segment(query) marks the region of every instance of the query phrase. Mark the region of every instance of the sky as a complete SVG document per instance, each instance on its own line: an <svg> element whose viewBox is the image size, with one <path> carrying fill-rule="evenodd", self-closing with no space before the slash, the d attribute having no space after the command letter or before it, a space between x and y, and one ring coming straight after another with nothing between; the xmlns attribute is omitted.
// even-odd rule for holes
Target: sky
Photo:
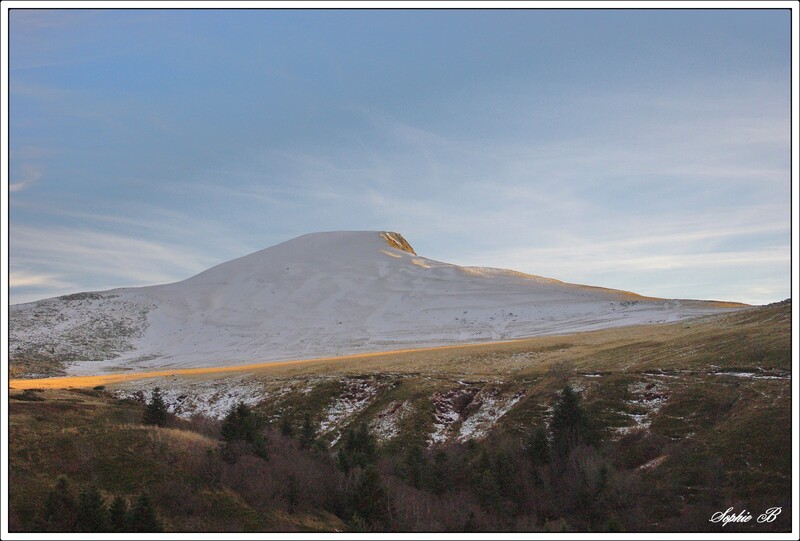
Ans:
<svg viewBox="0 0 800 541"><path fill-rule="evenodd" d="M657 297L715 299L764 304L790 296L790 13L784 10L10 10L9 286L11 304L76 292L182 281L209 267L312 231L385 230L401 232L420 255L454 264L501 267L577 283L623 289Z"/></svg>

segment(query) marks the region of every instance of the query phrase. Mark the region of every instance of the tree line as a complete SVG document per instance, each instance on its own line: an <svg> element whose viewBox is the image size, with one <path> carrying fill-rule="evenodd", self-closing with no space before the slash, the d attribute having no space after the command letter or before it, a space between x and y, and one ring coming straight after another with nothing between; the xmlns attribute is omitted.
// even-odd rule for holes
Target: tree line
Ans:
<svg viewBox="0 0 800 541"><path fill-rule="evenodd" d="M228 487L258 512L282 509L290 514L323 510L341 519L350 531L531 531L554 530L613 531L620 529L628 499L621 495L630 488L627 481L598 450L598 438L577 393L568 384L557 394L549 426L532 426L523 440L507 437L481 442L452 443L431 448L412 443L398 454L385 454L365 423L360 423L345 430L334 454L316 435L314 419L306 412L298 429L284 418L273 429L257 411L243 403L235 404L213 431L220 444L207 450L196 472L207 486ZM133 498L105 497L93 486L76 494L66 477L59 477L45 500L40 519L41 531L122 532L163 531L164 525L157 507L173 505L171 499L144 490ZM170 416L159 388L155 388L144 408L142 422L156 426L168 426ZM188 491L186 499L191 500L194 491Z"/></svg>

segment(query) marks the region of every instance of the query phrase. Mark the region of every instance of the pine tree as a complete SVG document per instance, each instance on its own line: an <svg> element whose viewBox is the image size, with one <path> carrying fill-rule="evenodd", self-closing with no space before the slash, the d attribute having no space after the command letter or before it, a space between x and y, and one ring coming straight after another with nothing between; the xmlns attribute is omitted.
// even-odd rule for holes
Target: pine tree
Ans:
<svg viewBox="0 0 800 541"><path fill-rule="evenodd" d="M127 531L128 505L127 500L126 500L120 496L116 496L109 507L109 531L118 533Z"/></svg>
<svg viewBox="0 0 800 541"><path fill-rule="evenodd" d="M338 463L339 467L342 471L346 472L355 467L364 467L376 461L377 457L377 443L374 436L370 432L366 424L362 422L358 429L349 428L346 434L344 444L340 449L338 455Z"/></svg>
<svg viewBox="0 0 800 541"><path fill-rule="evenodd" d="M147 493L141 493L129 514L128 527L129 531L136 532L162 532L163 528L152 505L151 501Z"/></svg>
<svg viewBox="0 0 800 541"><path fill-rule="evenodd" d="M224 419L221 429L221 436L226 445L223 451L223 457L229 462L235 462L237 457L234 450L238 442L249 444L256 455L264 459L268 457L265 437L261 431L263 424L263 419L242 402L238 402L229 412Z"/></svg>
<svg viewBox="0 0 800 541"><path fill-rule="evenodd" d="M493 469L492 461L486 448L482 448L478 457L472 473L472 482L475 494L482 505L488 508L494 508L498 506L500 497Z"/></svg>
<svg viewBox="0 0 800 541"><path fill-rule="evenodd" d="M487 469L482 471L478 476L475 482L475 494L480 502L484 507L496 510L499 506L500 500L500 496L493 472Z"/></svg>
<svg viewBox="0 0 800 541"><path fill-rule="evenodd" d="M351 504L355 515L364 521L372 531L378 531L388 529L390 516L388 494L383 484L380 473L375 465L370 465L362 471L358 481L351 495Z"/></svg>
<svg viewBox="0 0 800 541"><path fill-rule="evenodd" d="M289 474L286 479L284 490L287 506L287 512L292 515L296 510L298 502L298 488L296 476L293 474Z"/></svg>
<svg viewBox="0 0 800 541"><path fill-rule="evenodd" d="M545 429L539 426L530 434L524 446L525 453L534 467L542 466L548 463L550 459L550 446Z"/></svg>
<svg viewBox="0 0 800 541"><path fill-rule="evenodd" d="M294 430L291 421L288 417L283 417L281 421L280 430L282 435L288 437L292 437Z"/></svg>
<svg viewBox="0 0 800 541"><path fill-rule="evenodd" d="M432 467L424 480L423 485L429 487L432 492L436 494L441 494L446 491L453 474L450 470L448 455L442 449L435 451Z"/></svg>
<svg viewBox="0 0 800 541"><path fill-rule="evenodd" d="M254 413L251 408L242 402L238 402L228 413L223 421L221 432L222 439L229 442L238 440L252 443L260 433L263 423L259 416Z"/></svg>
<svg viewBox="0 0 800 541"><path fill-rule="evenodd" d="M152 392L150 402L146 403L143 419L143 423L155 425L162 427L166 424L167 416L167 408L165 404L159 387L156 387Z"/></svg>
<svg viewBox="0 0 800 541"><path fill-rule="evenodd" d="M105 532L109 531L108 513L103 498L97 489L93 487L91 489L85 490L80 493L78 501L77 520L77 530L81 532Z"/></svg>
<svg viewBox="0 0 800 541"><path fill-rule="evenodd" d="M402 473L404 478L409 484L415 488L420 488L422 481L425 476L426 463L422 447L418 445L412 445L407 449L402 466Z"/></svg>
<svg viewBox="0 0 800 541"><path fill-rule="evenodd" d="M514 461L509 451L505 449L501 449L497 454L494 459L492 470L499 496L511 502L501 508L507 513L515 505L521 503L523 495L522 492L522 487L516 475L516 471Z"/></svg>
<svg viewBox="0 0 800 541"><path fill-rule="evenodd" d="M579 396L568 383L562 390L554 405L552 422L550 427L552 432L553 450L556 455L561 458L566 457L573 449L579 445L592 443L592 437L588 418L580 403Z"/></svg>
<svg viewBox="0 0 800 541"><path fill-rule="evenodd" d="M76 521L77 503L68 479L62 475L57 479L55 487L46 495L43 515L44 529L51 532L72 532L76 531L77 522Z"/></svg>
<svg viewBox="0 0 800 541"><path fill-rule="evenodd" d="M464 533L477 532L478 528L476 518L474 511L470 511L467 519L462 529Z"/></svg>
<svg viewBox="0 0 800 541"><path fill-rule="evenodd" d="M312 423L310 415L306 412L304 416L304 420L299 438L301 448L308 449L313 445L316 437L316 431Z"/></svg>

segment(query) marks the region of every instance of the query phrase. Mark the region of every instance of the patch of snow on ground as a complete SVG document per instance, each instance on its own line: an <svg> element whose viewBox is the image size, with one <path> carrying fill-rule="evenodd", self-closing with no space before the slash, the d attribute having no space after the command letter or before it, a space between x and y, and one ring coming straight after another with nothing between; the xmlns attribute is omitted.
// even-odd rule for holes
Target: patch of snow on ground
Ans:
<svg viewBox="0 0 800 541"><path fill-rule="evenodd" d="M379 441L387 441L396 437L399 433L400 423L405 416L412 408L407 400L403 402L393 401L377 415L377 416L370 424L371 431Z"/></svg>
<svg viewBox="0 0 800 541"><path fill-rule="evenodd" d="M649 470L653 469L657 467L667 459L667 455L661 455L639 466L639 470Z"/></svg>
<svg viewBox="0 0 800 541"><path fill-rule="evenodd" d="M126 398L146 401L150 400L152 390L156 387L160 387L162 396L169 412L186 419L196 415L200 415L221 420L239 402L252 406L262 401L266 396L266 390L262 385L244 376L199 381L183 379L178 377L143 380L125 383L124 388L111 389L111 393L117 398Z"/></svg>
<svg viewBox="0 0 800 541"><path fill-rule="evenodd" d="M135 349L135 344L145 333L148 327L148 312L156 306L152 303L138 298L128 298L107 292L102 293L79 293L21 305L13 305L11 312L14 316L9 318L10 357L43 356L59 361L82 361L95 362L113 358Z"/></svg>
<svg viewBox="0 0 800 541"><path fill-rule="evenodd" d="M466 406L471 402L474 396L478 393L478 389L474 387L463 387L443 393L434 393L432 400L434 408L434 419L433 430L429 437L429 445L444 443L448 438L448 433L453 425L461 419L461 413Z"/></svg>
<svg viewBox="0 0 800 541"><path fill-rule="evenodd" d="M586 391L587 388L586 385L576 380L571 380L569 383L570 386L575 393L582 394Z"/></svg>
<svg viewBox="0 0 800 541"><path fill-rule="evenodd" d="M641 413L619 412L623 415L628 417L632 420L633 424L629 426L616 428L616 431L620 436L638 430L647 430L651 423L651 419L652 415L659 411L667 401L666 387L661 383L657 381L640 381L629 385L628 390L636 397L626 403L633 407Z"/></svg>
<svg viewBox="0 0 800 541"><path fill-rule="evenodd" d="M462 423L456 440L462 442L471 439L480 439L486 436L500 418L508 412L518 402L524 397L526 391L522 390L509 397L499 397L497 391L490 392L485 396L480 392L474 399L476 401L481 400L481 405L477 412L470 416Z"/></svg>
<svg viewBox="0 0 800 541"><path fill-rule="evenodd" d="M318 434L322 435L344 425L356 415L367 407L372 400L376 397L378 390L378 386L372 380L356 380L349 382L347 391L343 394L328 407L325 418L321 422L318 428Z"/></svg>
<svg viewBox="0 0 800 541"><path fill-rule="evenodd" d="M752 379L791 379L791 374L766 373L744 372L732 372L718 371L716 372L712 372L713 375Z"/></svg>

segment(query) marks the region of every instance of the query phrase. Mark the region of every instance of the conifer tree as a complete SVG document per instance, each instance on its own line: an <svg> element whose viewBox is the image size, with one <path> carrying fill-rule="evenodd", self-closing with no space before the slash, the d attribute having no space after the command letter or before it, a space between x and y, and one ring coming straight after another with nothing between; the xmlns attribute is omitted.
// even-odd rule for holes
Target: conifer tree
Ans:
<svg viewBox="0 0 800 541"><path fill-rule="evenodd" d="M447 453L440 449L435 452L433 458L433 463L429 473L424 480L424 486L429 487L432 492L436 494L441 494L445 492L449 485L449 481L453 473L450 469L449 461Z"/></svg>
<svg viewBox="0 0 800 541"><path fill-rule="evenodd" d="M127 521L129 509L127 501L122 496L116 496L109 507L109 531L117 533L127 531Z"/></svg>
<svg viewBox="0 0 800 541"><path fill-rule="evenodd" d="M477 522L474 511L470 511L467 519L462 529L464 533L477 532L478 530Z"/></svg>
<svg viewBox="0 0 800 541"><path fill-rule="evenodd" d="M166 424L167 416L167 408L165 404L159 387L156 387L152 392L150 402L146 403L143 419L143 423L155 425L162 427Z"/></svg>
<svg viewBox="0 0 800 541"><path fill-rule="evenodd" d="M369 530L376 531L388 529L390 516L388 495L381 478L378 468L374 465L369 465L362 471L358 481L351 495L351 504L355 515L365 522Z"/></svg>
<svg viewBox="0 0 800 541"><path fill-rule="evenodd" d="M552 422L550 427L552 432L553 450L556 455L561 458L566 457L573 449L579 445L592 443L592 437L588 418L580 403L579 396L568 383L563 388L554 405Z"/></svg>
<svg viewBox="0 0 800 541"><path fill-rule="evenodd" d="M294 430L291 421L288 417L283 417L281 421L280 430L282 435L289 437L293 437Z"/></svg>
<svg viewBox="0 0 800 541"><path fill-rule="evenodd" d="M44 529L51 532L72 532L76 531L77 521L76 523L77 502L73 493L72 488L66 476L60 475L57 480L55 486L46 496L43 515Z"/></svg>
<svg viewBox="0 0 800 541"><path fill-rule="evenodd" d="M240 401L230 410L223 421L221 432L222 439L229 442L238 440L252 443L257 437L263 424L259 416L253 413L250 407Z"/></svg>
<svg viewBox="0 0 800 541"><path fill-rule="evenodd" d="M346 472L355 467L365 467L369 464L373 463L377 458L377 444L375 438L370 432L366 424L362 422L357 429L349 428L346 434L344 444L340 449L338 455L338 463L339 467L342 471Z"/></svg>
<svg viewBox="0 0 800 541"><path fill-rule="evenodd" d="M524 449L526 455L534 467L542 466L548 463L550 458L550 445L544 428L540 426L534 429L525 442Z"/></svg>
<svg viewBox="0 0 800 541"><path fill-rule="evenodd" d="M264 459L268 457L265 437L261 432L263 425L263 419L242 402L238 402L229 412L224 419L221 429L221 436L225 444L223 455L228 462L235 462L237 457L234 449L238 442L249 444L256 455Z"/></svg>
<svg viewBox="0 0 800 541"><path fill-rule="evenodd" d="M150 499L147 493L141 493L129 514L128 526L128 530L134 532L163 532L163 527L160 522Z"/></svg>
<svg viewBox="0 0 800 541"><path fill-rule="evenodd" d="M494 458L492 470L499 496L511 502L510 506L504 506L503 510L508 511L510 507L520 502L522 498L521 486L516 475L515 466L511 455L507 449L501 449Z"/></svg>
<svg viewBox="0 0 800 541"><path fill-rule="evenodd" d="M405 480L412 486L419 489L425 475L426 463L423 451L421 445L412 445L407 449L402 466L402 473Z"/></svg>
<svg viewBox="0 0 800 541"><path fill-rule="evenodd" d="M78 499L77 522L77 530L81 532L105 532L109 531L108 511L101 495L97 489L93 487L81 492Z"/></svg>
<svg viewBox="0 0 800 541"><path fill-rule="evenodd" d="M304 419L299 439L301 448L307 449L312 446L316 437L316 431L312 423L311 418L307 411L304 416Z"/></svg>

